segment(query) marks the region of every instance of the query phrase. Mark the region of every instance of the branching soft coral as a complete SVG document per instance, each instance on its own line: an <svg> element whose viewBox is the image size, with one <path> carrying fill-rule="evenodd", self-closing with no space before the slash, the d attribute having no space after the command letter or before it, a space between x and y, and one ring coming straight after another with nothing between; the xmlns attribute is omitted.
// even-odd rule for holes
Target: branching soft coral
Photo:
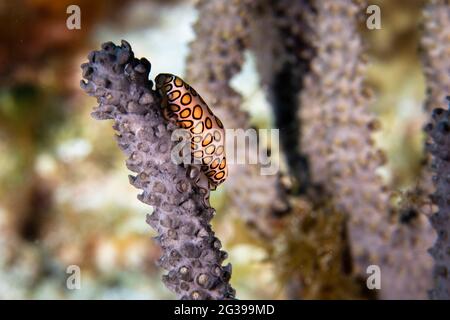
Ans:
<svg viewBox="0 0 450 320"><path fill-rule="evenodd" d="M326 193L333 197L338 211L347 213L349 218L348 225L349 237L355 272L367 278L366 269L371 264L380 265L382 272L382 298L422 298L428 282L427 277L422 276L428 269L428 262L423 249L427 245L420 241L428 229L421 224L399 225L389 214L392 210L389 201L389 194L375 171L384 162L383 154L377 150L372 139L372 133L377 127L377 122L369 112L370 93L364 84L365 68L362 39L357 30L360 3L356 3L350 0L338 0L334 1L318 0L314 2L317 12L317 22L312 41L317 53L312 62L311 73L305 80L305 88L301 95L303 130L303 146L310 159L312 180L321 185ZM411 283L410 277L421 280Z"/></svg>
<svg viewBox="0 0 450 320"><path fill-rule="evenodd" d="M425 109L430 112L438 106L441 105L450 91L450 2L447 0L430 0L424 9L424 17L422 43L422 57L426 79L427 89L427 97L425 105Z"/></svg>
<svg viewBox="0 0 450 320"><path fill-rule="evenodd" d="M318 0L316 3L318 11L316 38L314 42L318 53L312 63L312 73L306 80L306 88L302 95L304 108L303 119L305 125L304 136L304 144L309 152L314 180L322 185L336 196L339 208L350 215L350 234L351 242L354 246L354 255L358 269L365 269L370 259L369 248L381 246L380 239L366 239L373 233L370 229L370 225L376 226L387 212L387 204L388 196L375 172L377 168L382 162L380 155L373 147L371 133L375 123L367 110L368 102L363 86L364 64L361 58L362 48L361 39L356 30L356 6L349 0L340 0L331 2Z"/></svg>
<svg viewBox="0 0 450 320"><path fill-rule="evenodd" d="M421 46L421 54L426 83L427 92L424 107L425 111L429 114L438 106L444 102L446 96L450 90L450 4L448 0L430 0L424 7L423 12L423 16ZM433 184L431 180L432 175L426 165L431 160L426 158L422 170L415 193L422 193L424 199L428 199L428 194L433 193ZM425 214L431 214L430 210L425 210Z"/></svg>
<svg viewBox="0 0 450 320"><path fill-rule="evenodd" d="M153 82L149 81L150 63L144 58L136 59L128 43L122 42L122 46L117 46L112 43L105 43L100 51L94 51L89 56L89 62L82 65L83 76L88 82L82 81L81 86L88 94L96 97L99 104L92 114L94 118L101 120L108 119L114 120L114 128L118 133L117 137L118 145L128 157L125 165L137 175L130 177L130 183L143 191L138 197L141 201L154 207L153 213L146 220L159 234L156 238L162 249L162 255L158 264L169 272L162 278L167 287L174 292L182 299L226 299L234 297L234 291L229 282L231 274L231 265L221 266L227 256L226 252L220 250L222 244L214 235L210 223L215 211L204 204L202 195L189 177L185 168L172 162L171 157L173 143L170 136L177 126L166 121L161 114L159 97L152 89Z"/></svg>
<svg viewBox="0 0 450 320"><path fill-rule="evenodd" d="M450 285L449 274L450 270L449 239L448 233L450 229L450 212L448 195L450 191L448 178L450 173L449 151L450 147L449 124L449 112L442 109L434 109L441 104L450 90L450 2L446 0L430 0L424 9L424 18L422 42L422 57L426 79L427 91L427 97L425 103L425 109L432 114L431 122L426 128L430 141L427 145L427 149L432 156L431 169L434 173L433 180L435 190L432 199L440 210L431 216L430 221L437 233L437 239L430 251L435 263L434 270L434 287L430 292L430 298L435 299L450 299ZM432 190L428 177L424 176L422 183L427 190Z"/></svg>
<svg viewBox="0 0 450 320"><path fill-rule="evenodd" d="M430 221L437 233L437 239L430 251L435 261L434 272L434 287L430 292L431 299L450 299L450 242L449 238L450 226L450 124L450 105L448 110L440 109L434 109L432 116L432 122L425 127L430 139L427 145L427 149L433 157L431 167L434 173L433 181L436 187L435 192L432 197L433 202L438 206L438 211L431 216Z"/></svg>

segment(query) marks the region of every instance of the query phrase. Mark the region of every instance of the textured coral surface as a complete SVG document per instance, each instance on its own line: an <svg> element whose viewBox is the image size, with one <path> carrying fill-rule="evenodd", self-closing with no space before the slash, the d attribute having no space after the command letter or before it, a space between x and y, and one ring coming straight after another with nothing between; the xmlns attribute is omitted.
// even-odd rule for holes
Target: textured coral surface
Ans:
<svg viewBox="0 0 450 320"><path fill-rule="evenodd" d="M450 227L450 126L450 96L449 99L449 109L445 110L440 108L434 110L432 114L432 122L426 126L426 130L430 138L427 148L433 157L431 167L434 173L433 181L436 187L435 192L432 197L433 201L438 207L438 211L431 216L430 221L437 234L437 238L430 252L433 257L435 262L434 271L434 287L430 292L431 299L450 299L450 251L449 253L450 245L449 237Z"/></svg>
<svg viewBox="0 0 450 320"><path fill-rule="evenodd" d="M419 276L429 265L423 250L425 246L418 239L417 233L426 234L427 229L422 226L422 220L410 230L408 226L396 225L396 221L391 221L390 213L392 209L389 202L389 194L377 173L384 160L383 154L375 147L371 134L379 125L369 111L371 94L365 85L366 63L363 54L362 40L357 31L358 13L356 5L351 0L323 1L316 2L318 22L313 41L317 54L312 61L311 74L305 78L305 88L301 94L301 120L304 124L303 141L304 150L310 158L312 180L316 183L321 184L326 192L332 195L339 211L347 213L349 217L348 226L349 237L355 272L365 277L367 267L372 264L378 264L382 270L382 297L387 298L423 298L423 290L429 285L426 277L412 284L408 278L413 274ZM416 255L422 256L413 264Z"/></svg>
<svg viewBox="0 0 450 320"><path fill-rule="evenodd" d="M422 20L421 55L424 73L426 81L426 98L424 104L424 108L428 115L438 106L443 104L446 96L450 91L450 29L444 26L450 25L450 3L446 0L429 0L423 8ZM431 180L432 176L428 167L424 164L421 174L418 189L418 191L423 193L425 197L434 191L433 184ZM424 163L429 162L431 159L425 159Z"/></svg>
<svg viewBox="0 0 450 320"><path fill-rule="evenodd" d="M375 171L382 162L380 155L373 146L371 132L375 124L368 110L369 101L363 85L364 75L364 63L361 57L362 51L361 39L356 32L356 8L351 1L345 0L332 1L317 1L318 19L315 42L317 54L312 63L312 73L306 80L306 87L302 95L302 104L305 110L302 117L305 127L303 138L305 147L311 159L312 175L315 182L323 184L327 191L335 194L338 206L350 216L349 230L356 265L360 272L364 270L371 260L370 253L372 248L378 248L383 245L383 238L387 237L389 230L378 229L385 235L374 235L372 228L378 226L387 214L387 203L388 197Z"/></svg>
<svg viewBox="0 0 450 320"><path fill-rule="evenodd" d="M167 122L161 115L158 97L152 89L152 82L148 80L151 64L145 59L136 59L128 43L122 42L122 46L117 46L112 43L105 43L100 51L94 51L89 56L89 62L82 65L83 77L89 81L81 83L82 88L89 94L96 97L99 104L92 114L95 119L113 119L119 146L128 157L127 168L137 174L130 177L130 183L143 191L138 197L141 201L154 207L153 213L147 217L147 222L158 231L157 242L161 245L162 254L158 264L169 272L163 276L164 283L182 299L225 299L234 297L234 291L228 282L231 275L231 265L221 266L227 254L221 250L221 243L215 236L209 223L215 212L213 208L205 206L202 200L202 196L189 177L185 168L171 162L171 133L176 125Z"/></svg>
<svg viewBox="0 0 450 320"><path fill-rule="evenodd" d="M423 20L422 57L427 84L427 98L425 106L426 110L430 112L438 106L442 104L450 91L450 28L447 27L450 23L450 4L448 0L429 0L424 9Z"/></svg>

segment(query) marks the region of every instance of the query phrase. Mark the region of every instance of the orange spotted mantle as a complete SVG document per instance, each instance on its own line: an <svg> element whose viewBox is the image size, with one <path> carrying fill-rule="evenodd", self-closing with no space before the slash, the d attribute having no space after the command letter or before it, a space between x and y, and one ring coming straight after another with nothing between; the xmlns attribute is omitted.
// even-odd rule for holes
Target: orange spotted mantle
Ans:
<svg viewBox="0 0 450 320"><path fill-rule="evenodd" d="M199 94L179 77L169 74L160 74L155 78L156 87L162 98L163 115L168 120L173 119L179 127L189 130L191 137L191 153L192 157L201 161L201 169L208 180L208 189L215 190L217 186L224 182L228 175L225 153L225 134L223 124L213 113Z"/></svg>

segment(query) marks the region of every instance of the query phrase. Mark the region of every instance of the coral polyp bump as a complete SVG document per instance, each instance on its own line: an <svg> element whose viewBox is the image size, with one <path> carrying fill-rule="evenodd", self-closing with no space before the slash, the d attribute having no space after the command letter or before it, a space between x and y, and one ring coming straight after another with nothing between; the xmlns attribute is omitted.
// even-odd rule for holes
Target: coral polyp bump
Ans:
<svg viewBox="0 0 450 320"><path fill-rule="evenodd" d="M179 77L171 74L160 74L155 78L156 87L162 98L163 115L168 120L174 120L179 127L189 131L191 140L191 153L193 160L201 161L201 168L208 181L208 189L215 190L227 177L227 166L225 154L225 137L224 126L218 117L214 115L211 110L202 98L195 90ZM200 186L201 182L201 177L197 177L196 183Z"/></svg>

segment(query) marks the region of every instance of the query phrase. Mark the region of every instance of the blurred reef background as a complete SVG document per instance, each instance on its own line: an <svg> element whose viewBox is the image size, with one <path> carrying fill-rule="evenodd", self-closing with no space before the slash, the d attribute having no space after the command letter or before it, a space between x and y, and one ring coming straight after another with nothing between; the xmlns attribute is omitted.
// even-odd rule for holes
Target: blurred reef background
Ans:
<svg viewBox="0 0 450 320"><path fill-rule="evenodd" d="M433 261L427 250L437 238L426 217L436 209L428 199L430 184L426 177L423 129L433 108L445 107L444 98L430 101L429 88L435 74L424 73L423 58L433 41L424 19L424 7L439 2L446 10L437 29L444 30L444 61L450 61L449 10L447 1L405 0L374 0L369 3L381 6L382 30L365 29L365 1L335 0L268 1L176 0L77 1L21 0L0 2L0 190L0 299L171 299L175 297L161 282L162 271L154 264L162 253L151 237L157 235L144 221L151 208L136 200L137 190L127 183L129 171L124 165L125 157L117 147L110 123L94 121L90 116L95 100L86 96L79 87L81 65L90 50L97 49L102 42L128 40L137 57L147 57L152 63L151 78L164 71L184 77L205 99L228 127L281 128L281 173L277 176L261 177L251 167L232 170L226 183L213 193L211 203L217 212L212 224L234 268L231 283L241 299L424 299L432 287ZM381 264L386 273L382 292L365 290L365 264L374 261ZM81 6L81 30L66 29L67 7L73 3ZM81 290L66 289L67 266L78 265L82 271ZM356 142L347 144L348 154L368 149L366 159L342 157L340 147L355 137ZM448 73L439 79L448 82ZM361 165L348 172L355 162Z"/></svg>

